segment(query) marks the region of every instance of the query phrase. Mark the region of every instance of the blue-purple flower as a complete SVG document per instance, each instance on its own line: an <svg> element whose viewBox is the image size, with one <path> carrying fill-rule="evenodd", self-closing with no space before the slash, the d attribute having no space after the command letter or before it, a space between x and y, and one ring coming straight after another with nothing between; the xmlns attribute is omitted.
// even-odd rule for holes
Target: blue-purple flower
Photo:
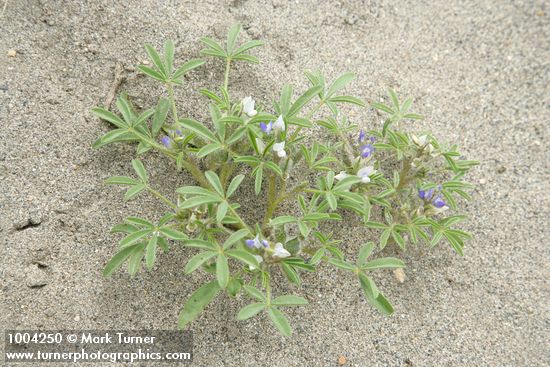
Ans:
<svg viewBox="0 0 550 367"><path fill-rule="evenodd" d="M365 130L360 130L358 141L360 145L361 144L367 141L367 138L370 142L373 143L376 141L376 137L374 136L369 136L368 139L365 132L363 131Z"/></svg>
<svg viewBox="0 0 550 367"><path fill-rule="evenodd" d="M167 148L171 148L172 142L171 144L171 139L167 136L165 136L161 138L161 143Z"/></svg>
<svg viewBox="0 0 550 367"><path fill-rule="evenodd" d="M266 124L265 122L260 122L260 127L263 132L267 134L269 134L272 132L273 128L273 122L270 121L270 122Z"/></svg>
<svg viewBox="0 0 550 367"><path fill-rule="evenodd" d="M420 189L418 193L419 198L423 200L430 200L432 197L434 193L434 188L432 188L428 190L424 190Z"/></svg>
<svg viewBox="0 0 550 367"><path fill-rule="evenodd" d="M441 208L445 206L446 204L446 203L439 194L432 200L432 204L437 208Z"/></svg>
<svg viewBox="0 0 550 367"><path fill-rule="evenodd" d="M366 135L364 131L362 130L360 130L358 141L360 144L364 142L366 137Z"/></svg>
<svg viewBox="0 0 550 367"><path fill-rule="evenodd" d="M361 157L363 158L367 158L373 154L375 150L374 146L371 144L367 144L361 147Z"/></svg>
<svg viewBox="0 0 550 367"><path fill-rule="evenodd" d="M275 122L271 121L269 123L261 122L260 123L260 127L263 132L267 134L269 134L273 131L285 131L285 125L282 114L280 115Z"/></svg>

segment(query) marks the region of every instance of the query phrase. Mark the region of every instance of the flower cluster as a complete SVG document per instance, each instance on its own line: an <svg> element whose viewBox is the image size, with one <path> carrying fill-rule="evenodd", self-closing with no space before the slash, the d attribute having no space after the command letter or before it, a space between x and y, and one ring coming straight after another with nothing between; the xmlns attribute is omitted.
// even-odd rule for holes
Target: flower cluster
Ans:
<svg viewBox="0 0 550 367"><path fill-rule="evenodd" d="M261 250L264 255L270 256L274 259L282 259L291 256L290 252L285 249L282 243L278 242L271 246L269 242L264 239L260 240L260 236L256 234L256 238L245 240L247 247L252 250ZM259 264L263 262L264 257L258 254L253 255ZM253 265L249 265L249 269L252 271L257 269L257 267Z"/></svg>
<svg viewBox="0 0 550 367"><path fill-rule="evenodd" d="M163 145L167 148L169 149L173 148L173 142L177 142L183 139L184 135L180 129L169 130L170 136L164 135L160 140Z"/></svg>
<svg viewBox="0 0 550 367"><path fill-rule="evenodd" d="M430 202L431 204L437 208L442 208L446 206L446 202L443 199L441 194L440 193L436 193L434 188L431 188L427 190L419 189L418 193L418 197L426 202ZM438 191L440 191L442 186L438 186Z"/></svg>
<svg viewBox="0 0 550 367"><path fill-rule="evenodd" d="M269 135L279 132L284 132L286 128L282 114L274 121L276 122L271 121L267 122L260 122L259 126L261 130L264 134ZM273 152L280 158L284 158L288 155L285 150L285 146L286 142L284 140L279 142L275 142L272 147ZM256 142L260 149L262 153L265 149L265 145L263 140L257 138Z"/></svg>
<svg viewBox="0 0 550 367"><path fill-rule="evenodd" d="M374 145L372 145L376 142L376 138L373 136L367 137L364 131L360 130L358 141L359 144L361 145L360 150L360 156L365 159L371 157L372 155L375 151Z"/></svg>

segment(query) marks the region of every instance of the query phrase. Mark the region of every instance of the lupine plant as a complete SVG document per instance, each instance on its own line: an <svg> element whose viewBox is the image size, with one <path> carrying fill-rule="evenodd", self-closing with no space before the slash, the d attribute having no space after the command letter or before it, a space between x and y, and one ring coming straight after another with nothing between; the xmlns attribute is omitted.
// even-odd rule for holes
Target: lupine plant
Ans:
<svg viewBox="0 0 550 367"><path fill-rule="evenodd" d="M417 126L420 115L410 112L412 99L400 101L393 90L389 91L388 103L372 103L372 107L386 116L382 127L353 124L340 109L347 104L366 107L361 99L340 93L356 77L349 72L328 83L320 72L305 72L310 87L296 97L293 87L286 84L272 105L259 106L251 96L236 100L231 96L229 85L230 68L237 62L259 63L250 51L264 43L255 40L236 45L241 25L237 24L230 29L225 46L210 38L200 39L206 46L201 55L219 58L225 66L224 82L217 91L201 89L211 120L202 122L180 116L173 89L183 84L185 75L204 64L204 60L194 59L174 68L174 43L168 40L161 55L150 45L145 46L153 67L139 66L139 70L166 87L166 97L160 97L155 107L138 112L123 93L116 101L119 115L99 107L92 110L95 114L116 127L94 142L94 148L120 142L136 144L136 156L155 150L175 162L174 174L190 175L196 184L178 188L174 194L166 196L161 189L152 187L145 167L139 158L132 159L135 177L116 176L108 179L106 183L127 186L125 201L144 193L152 194L166 205L168 212L155 222L132 215L111 230L123 234L117 252L104 268L104 275L109 276L126 261L131 276L142 268L152 270L159 252L167 252L171 246L183 246L189 250L189 259L183 269L186 275L199 270L207 273L206 282L192 293L181 311L178 325L184 329L222 291L232 298L251 300L235 315L238 320L266 316L284 336L292 333L285 311L285 307L307 305L307 299L293 293L299 292L303 272L313 272L322 267L333 267L353 274L369 303L384 314L392 314L393 308L374 282L370 272L380 269L401 268L405 264L397 258L372 256L388 245L404 250L411 245L435 246L446 241L460 256L469 234L455 226L467 217L457 213L460 198L468 200L472 185L462 180L464 175L477 162L463 159L454 145L441 144L430 133L416 134L404 131ZM343 217L356 216L354 231L361 231L366 239L354 258L346 258L339 240L334 238L326 222L342 221ZM252 220L245 220L238 198L247 185L256 194ZM290 292L274 292L273 281L277 276L288 279ZM320 129L325 131L326 141L310 140Z"/></svg>

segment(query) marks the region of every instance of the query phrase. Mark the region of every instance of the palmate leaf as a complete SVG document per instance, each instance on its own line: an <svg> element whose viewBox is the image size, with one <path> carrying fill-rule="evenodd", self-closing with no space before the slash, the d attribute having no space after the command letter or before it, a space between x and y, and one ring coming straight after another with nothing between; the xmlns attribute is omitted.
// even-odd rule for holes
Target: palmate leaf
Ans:
<svg viewBox="0 0 550 367"><path fill-rule="evenodd" d="M132 253L135 249L136 246L126 247L113 256L111 260L107 263L103 271L103 277L110 277L114 271L118 269L121 265Z"/></svg>
<svg viewBox="0 0 550 367"><path fill-rule="evenodd" d="M258 195L260 194L263 180L263 166L258 166L253 172L253 173L255 176L255 194Z"/></svg>
<svg viewBox="0 0 550 367"><path fill-rule="evenodd" d="M268 315L270 319L277 328L283 335L288 337L292 335L292 330L288 321L286 317L281 311L276 308L272 306L272 307L268 308Z"/></svg>
<svg viewBox="0 0 550 367"><path fill-rule="evenodd" d="M202 138L210 142L217 142L218 140L212 132L201 123L195 120L189 119L180 119L180 124L184 127L192 131Z"/></svg>
<svg viewBox="0 0 550 367"><path fill-rule="evenodd" d="M366 106L365 102L359 98L353 96L349 96L345 95L347 96L337 96L333 97L328 100L329 102L338 103L345 103L354 104L362 107Z"/></svg>
<svg viewBox="0 0 550 367"><path fill-rule="evenodd" d="M216 221L217 223L221 223L225 217L229 208L229 204L225 201L223 201L217 206Z"/></svg>
<svg viewBox="0 0 550 367"><path fill-rule="evenodd" d="M212 143L204 146L198 151L197 156L202 158L214 152L223 148L223 146L219 143Z"/></svg>
<svg viewBox="0 0 550 367"><path fill-rule="evenodd" d="M158 236L152 236L146 247L146 265L149 270L153 267L156 257L156 251L158 240Z"/></svg>
<svg viewBox="0 0 550 367"><path fill-rule="evenodd" d="M198 186L185 186L177 189L176 192L183 195L193 195L210 197L215 199L219 199L220 198L218 194L208 189Z"/></svg>
<svg viewBox="0 0 550 367"><path fill-rule="evenodd" d="M148 176L144 167L142 163L139 159L136 159L132 160L132 165L139 178L141 179L142 183L147 183L148 181Z"/></svg>
<svg viewBox="0 0 550 367"><path fill-rule="evenodd" d="M228 33L227 39L226 50L228 54L232 55L236 40L239 33L241 29L241 27L240 23L235 23L231 28Z"/></svg>
<svg viewBox="0 0 550 367"><path fill-rule="evenodd" d="M233 52L233 56L239 55L253 48L259 47L264 45L265 44L263 41L257 40L253 40L245 43L239 47Z"/></svg>
<svg viewBox="0 0 550 367"><path fill-rule="evenodd" d="M167 75L171 75L173 70L174 52L174 44L172 40L167 40L164 45L164 64L166 68L167 74Z"/></svg>
<svg viewBox="0 0 550 367"><path fill-rule="evenodd" d="M216 41L208 37L201 38L201 41L208 47L200 51L204 55L211 56L228 60L240 60L255 63L259 63L259 61L256 57L249 54L246 52L252 49L263 45L264 42L257 40L248 41L238 47L236 45L238 36L242 26L238 23L235 23L228 32L225 49Z"/></svg>
<svg viewBox="0 0 550 367"><path fill-rule="evenodd" d="M213 281L204 285L193 293L186 303L184 307L179 316L178 325L180 329L184 328L196 318L204 309L209 302L216 296L220 289L217 281Z"/></svg>
<svg viewBox="0 0 550 367"><path fill-rule="evenodd" d="M186 274L190 274L202 265L207 261L213 257L217 255L217 253L213 251L205 251L207 252L202 252L192 257L188 262L186 266L184 271Z"/></svg>
<svg viewBox="0 0 550 367"><path fill-rule="evenodd" d="M170 105L169 101L165 98L158 99L159 100L154 113L152 127L152 133L153 137L157 136L164 124L167 116Z"/></svg>
<svg viewBox="0 0 550 367"><path fill-rule="evenodd" d="M266 308L266 305L263 303L252 303L242 308L239 312L237 316L237 320L245 320L254 316Z"/></svg>
<svg viewBox="0 0 550 367"><path fill-rule="evenodd" d="M124 200L126 201L130 200L135 197L135 196L147 188L146 187L145 185L140 183L133 186L127 190L124 196Z"/></svg>
<svg viewBox="0 0 550 367"><path fill-rule="evenodd" d="M179 79L190 71L197 68L201 66L205 63L205 61L200 59L193 59L186 62L177 69L172 76L172 80L174 80Z"/></svg>
<svg viewBox="0 0 550 367"><path fill-rule="evenodd" d="M361 268L365 270L371 270L385 268L401 268L405 266L405 264L400 260L395 258L387 257L385 258L380 258L372 260L363 265Z"/></svg>
<svg viewBox="0 0 550 367"><path fill-rule="evenodd" d="M371 255L373 251L375 246L373 242L369 242L362 247L361 248L358 255L357 261L357 265L358 267L362 267L365 263L367 258Z"/></svg>
<svg viewBox="0 0 550 367"><path fill-rule="evenodd" d="M138 227L145 228L153 229L154 227L153 223L145 219L138 217L133 216L125 218L125 222L129 223Z"/></svg>
<svg viewBox="0 0 550 367"><path fill-rule="evenodd" d="M260 62L258 58L254 56L246 54L238 54L240 55L233 56L232 59L234 60L238 60L245 61L256 64L259 64Z"/></svg>
<svg viewBox="0 0 550 367"><path fill-rule="evenodd" d="M241 240L246 236L249 234L248 230L244 228L232 233L225 241L223 245L224 250L228 249L233 245Z"/></svg>
<svg viewBox="0 0 550 367"><path fill-rule="evenodd" d="M329 98L331 97L337 92L342 89L348 84L356 77L354 73L345 73L336 79L331 85L326 93L325 98Z"/></svg>
<svg viewBox="0 0 550 367"><path fill-rule="evenodd" d="M369 303L375 307L380 312L387 315L391 315L394 311L393 307L387 299L379 292L374 283L371 279L363 275L360 278L361 289L362 288Z"/></svg>
<svg viewBox="0 0 550 367"><path fill-rule="evenodd" d="M141 264L144 254L146 243L140 243L135 246L135 247L134 251L130 254L128 262L128 271L131 276L133 276L138 273L141 267Z"/></svg>
<svg viewBox="0 0 550 367"><path fill-rule="evenodd" d="M187 239L188 237L184 233L172 228L171 228L167 226L164 226L159 228L159 232L167 238L179 241L183 241Z"/></svg>
<svg viewBox="0 0 550 367"><path fill-rule="evenodd" d="M194 197L190 199L185 200L179 207L181 209L188 209L202 205L207 204L216 203L222 201L222 199L220 198L215 198L204 196L200 197Z"/></svg>
<svg viewBox="0 0 550 367"><path fill-rule="evenodd" d="M137 141L138 139L135 134L131 133L126 129L116 129L110 131L95 141L92 146L95 149L99 148L105 145L117 142L124 142Z"/></svg>
<svg viewBox="0 0 550 367"><path fill-rule="evenodd" d="M123 248L129 247L139 241L153 232L153 228L146 228L132 233L127 236L119 242L120 247Z"/></svg>
<svg viewBox="0 0 550 367"><path fill-rule="evenodd" d="M243 180L245 176L241 174L234 177L228 187L226 195L227 198L231 197L236 190L237 190Z"/></svg>
<svg viewBox="0 0 550 367"><path fill-rule="evenodd" d="M100 107L96 107L91 110L97 117L109 122L119 128L127 128L128 126L127 122L124 121L119 117L113 113L105 109Z"/></svg>
<svg viewBox="0 0 550 367"><path fill-rule="evenodd" d="M273 306L274 305L281 306L288 306L307 305L308 301L304 298L299 296L291 295L284 295L276 298L272 301Z"/></svg>
<svg viewBox="0 0 550 367"><path fill-rule="evenodd" d="M154 79L161 82L165 82L166 80L166 78L160 73L149 67L142 65L141 65L137 68L145 74Z"/></svg>
<svg viewBox="0 0 550 367"><path fill-rule="evenodd" d="M226 55L225 51L221 45L220 45L214 40L208 37L204 37L200 39L204 44L208 46L208 50L212 51L218 54L222 57L225 57ZM202 53L206 50L202 50L201 53Z"/></svg>
<svg viewBox="0 0 550 367"><path fill-rule="evenodd" d="M310 88L295 101L290 108L286 116L291 117L295 115L301 111L301 109L319 93L321 89L321 86L314 86Z"/></svg>
<svg viewBox="0 0 550 367"><path fill-rule="evenodd" d="M244 285L243 287L248 295L253 298L264 303L265 303L266 298L261 291L256 288L256 287L248 285Z"/></svg>
<svg viewBox="0 0 550 367"><path fill-rule="evenodd" d="M147 53L149 57L153 63L156 67L158 72L161 76L163 80L166 80L168 76L167 70L157 51L150 45L146 44L145 47Z"/></svg>
<svg viewBox="0 0 550 367"><path fill-rule="evenodd" d="M228 256L232 257L240 261L246 265L254 268L258 268L259 264L256 258L251 254L246 251L242 250L229 250L225 252Z"/></svg>
<svg viewBox="0 0 550 367"><path fill-rule="evenodd" d="M204 173L208 181L212 187L220 196L220 197L224 198L225 196L224 190L220 180L218 176L215 172L211 171L208 171Z"/></svg>
<svg viewBox="0 0 550 367"><path fill-rule="evenodd" d="M128 177L122 176L113 176L106 180L105 181L106 184L128 185L135 185L140 183L140 182L134 179Z"/></svg>
<svg viewBox="0 0 550 367"><path fill-rule="evenodd" d="M226 288L229 281L229 270L228 261L226 256L220 253L217 258L216 265L216 277L220 288L224 289Z"/></svg>

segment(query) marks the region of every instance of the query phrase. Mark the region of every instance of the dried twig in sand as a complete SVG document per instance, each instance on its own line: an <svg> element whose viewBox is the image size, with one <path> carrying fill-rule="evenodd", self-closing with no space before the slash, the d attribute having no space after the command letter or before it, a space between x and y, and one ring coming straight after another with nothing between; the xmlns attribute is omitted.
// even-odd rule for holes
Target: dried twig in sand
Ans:
<svg viewBox="0 0 550 367"><path fill-rule="evenodd" d="M109 91L104 102L104 106L108 111L116 95L118 89L126 77L124 71L124 67L121 62L117 62L115 66L115 73L114 78Z"/></svg>
<svg viewBox="0 0 550 367"><path fill-rule="evenodd" d="M2 10L0 14L0 18L3 17L5 11L8 3L8 0L5 0L4 4L2 8Z"/></svg>

